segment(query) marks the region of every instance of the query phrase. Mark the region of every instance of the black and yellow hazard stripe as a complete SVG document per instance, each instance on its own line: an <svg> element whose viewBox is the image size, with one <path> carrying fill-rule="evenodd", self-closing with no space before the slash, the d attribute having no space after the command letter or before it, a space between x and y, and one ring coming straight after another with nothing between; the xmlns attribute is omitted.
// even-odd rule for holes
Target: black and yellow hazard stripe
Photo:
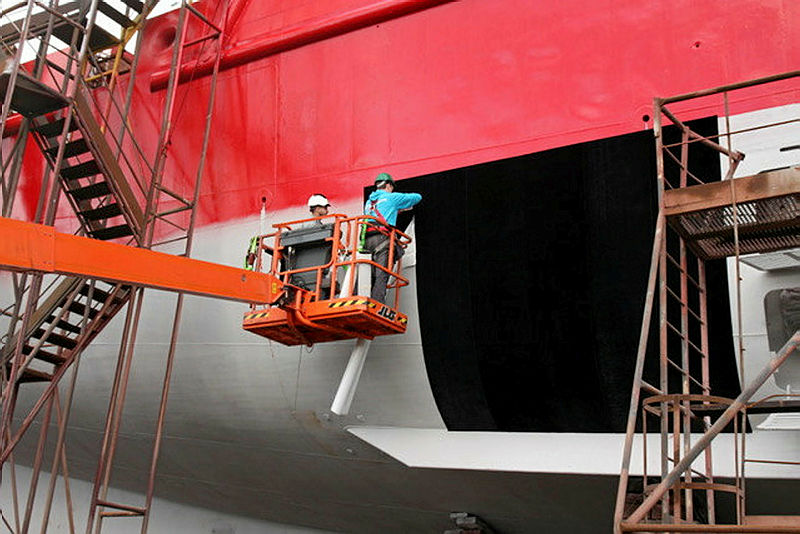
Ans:
<svg viewBox="0 0 800 534"><path fill-rule="evenodd" d="M265 311L267 312L261 312L246 314L244 318L245 321L248 321L258 319L265 318L269 315L269 311Z"/></svg>
<svg viewBox="0 0 800 534"><path fill-rule="evenodd" d="M348 300L344 300L331 302L328 306L330 308L335 308L347 306L362 305L367 305L371 308L374 308L378 305L368 299L350 299Z"/></svg>
<svg viewBox="0 0 800 534"><path fill-rule="evenodd" d="M408 320L407 321L407 317L401 317L397 320L402 324L406 324Z"/></svg>

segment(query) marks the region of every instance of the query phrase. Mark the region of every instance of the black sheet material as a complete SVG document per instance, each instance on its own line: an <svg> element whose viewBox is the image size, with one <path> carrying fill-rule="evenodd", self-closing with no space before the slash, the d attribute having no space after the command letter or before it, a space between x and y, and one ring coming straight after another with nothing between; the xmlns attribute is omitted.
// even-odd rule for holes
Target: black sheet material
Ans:
<svg viewBox="0 0 800 534"><path fill-rule="evenodd" d="M655 156L652 131L636 133L415 178L398 182L398 190L422 192L424 201L416 208L417 289L425 361L434 396L447 427L452 430L599 432L624 432L656 218ZM709 318L712 359L712 392L735 397L739 389L733 354L725 262L713 262L706 267L710 286ZM690 156L694 169L719 177L719 157L708 152ZM693 124L698 132L716 132L716 119L710 118ZM650 366L645 377L657 384L657 366Z"/></svg>

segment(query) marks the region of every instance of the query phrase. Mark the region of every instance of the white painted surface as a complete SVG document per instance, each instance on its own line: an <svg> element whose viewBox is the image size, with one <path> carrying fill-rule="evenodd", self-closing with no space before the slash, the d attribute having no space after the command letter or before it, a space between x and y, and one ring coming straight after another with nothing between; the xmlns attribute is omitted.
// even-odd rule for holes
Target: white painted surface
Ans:
<svg viewBox="0 0 800 534"><path fill-rule="evenodd" d="M800 414L794 413L773 413L768 416L766 420L757 427L762 430L800 430Z"/></svg>
<svg viewBox="0 0 800 534"><path fill-rule="evenodd" d="M205 509L301 525L316 525L342 532L354 531L353 524L374 525L397 524L395 531L419 532L418 525L447 519L448 509L431 508L417 490L405 491L385 483L407 469L342 429L345 425L362 424L444 428L426 376L415 297L415 274L413 266L406 271L412 284L401 302L410 322L407 333L373 340L348 415L338 416L330 412L331 402L351 352L353 341L327 343L313 347L285 347L240 329L247 305L187 295L184 307L159 467L156 494L192 506L183 508L153 508L152 520L163 520L162 515L192 515ZM175 296L161 291L146 291L112 484L141 493L148 465ZM77 479L90 480L94 475L124 315L120 313L83 353L67 442L70 472ZM195 236L194 258L240 267L250 237L259 233L259 205L255 201L251 218L199 229ZM279 212L267 211L267 224L305 217L304 206ZM20 462L30 462L39 426L35 425L18 450ZM184 530L173 529L167 522L149 532L214 532L193 522ZM39 390L35 384L21 393L20 414L32 403ZM3 279L0 297L4 306L12 300L8 279ZM88 510L88 492L75 496L76 510ZM413 474L410 484L432 487L422 474ZM401 519L385 519L387 503L401 515ZM359 205L336 206L339 212L358 213ZM234 532L274 532L259 528Z"/></svg>
<svg viewBox="0 0 800 534"><path fill-rule="evenodd" d="M792 104L730 116L730 131L735 132L730 137L730 147L745 154L745 158L738 165L734 177L750 176L765 170L800 164L800 150L780 151L782 147L800 144L800 104ZM718 122L721 145L728 147L728 140L726 122L723 116ZM788 121L796 121L764 129L736 133L759 126ZM722 177L726 175L728 168L728 156L720 155Z"/></svg>
<svg viewBox="0 0 800 534"><path fill-rule="evenodd" d="M737 167L734 177L742 177L756 174L765 170L800 164L800 149L781 151L783 147L800 144L800 104L792 104L731 116L729 120L731 136L724 135L728 130L724 116L718 119L721 144L744 153L745 157ZM767 292L776 289L800 286L800 272L796 268L770 272L763 272L744 264L740 268L742 282L741 286L742 318L741 333L743 350L744 376L740 376L741 383L746 383L759 373L772 356L768 346L763 301ZM739 339L739 328L737 316L737 291L735 281L736 266L734 258L728 258L730 300L732 309L731 315L734 337L734 346L738 351ZM777 386L773 377L759 389L753 400L786 392ZM790 358L783 366L785 370L793 367L800 368L800 356ZM779 126L739 133L734 133L778 122L788 122ZM728 169L728 157L720 155L721 172L724 177ZM765 417L751 417L751 422L760 423Z"/></svg>
<svg viewBox="0 0 800 534"><path fill-rule="evenodd" d="M625 434L531 433L472 432L451 432L435 429L374 427L349 427L348 431L407 465L414 467L541 473L573 473L599 475L619 475ZM800 454L800 435L796 432L773 431L755 433L747 437L748 458L796 461ZM714 472L716 476L735 476L734 443L731 435L723 434L713 442ZM747 475L762 478L796 478L800 476L800 466L748 464ZM648 474L659 473L659 436L651 434L648 438ZM631 475L642 475L642 443L640 434L635 441L631 465ZM700 470L703 456L694 464Z"/></svg>

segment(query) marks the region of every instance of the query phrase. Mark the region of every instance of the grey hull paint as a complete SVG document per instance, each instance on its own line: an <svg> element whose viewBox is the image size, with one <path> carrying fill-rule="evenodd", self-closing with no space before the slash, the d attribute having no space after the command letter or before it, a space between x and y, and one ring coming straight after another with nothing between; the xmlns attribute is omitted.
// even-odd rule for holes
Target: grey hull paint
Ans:
<svg viewBox="0 0 800 534"><path fill-rule="evenodd" d="M351 425L444 428L427 379L420 340L413 267L408 269L412 288L403 299L410 326L408 334L378 339L372 344L349 416L331 415L329 407L349 355L352 342L333 343L313 348L287 348L245 332L239 328L244 305L187 296L167 416L166 435L158 469L157 496L186 504L278 522L345 532L441 532L452 525L447 516L452 510L479 514L500 532L609 532L617 477L605 475L553 474L408 467L345 431ZM136 492L144 491L153 431L175 296L149 290L145 306L112 485ZM90 481L94 474L123 318L120 314L83 355L68 441L71 475ZM195 257L235 265L247 237L258 224L251 220L198 231ZM774 495L799 489L796 479L765 482L767 490L757 496L764 503L781 502ZM37 432L33 431L23 440L17 459L30 463ZM29 403L40 385L26 386L19 406ZM531 455L554 455L558 451L530 450ZM502 450L486 452L502 456Z"/></svg>

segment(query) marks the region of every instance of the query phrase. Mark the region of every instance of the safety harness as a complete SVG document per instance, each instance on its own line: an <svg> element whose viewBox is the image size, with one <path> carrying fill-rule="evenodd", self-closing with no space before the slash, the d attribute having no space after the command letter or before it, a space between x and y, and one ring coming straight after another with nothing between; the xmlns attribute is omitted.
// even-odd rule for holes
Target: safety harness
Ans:
<svg viewBox="0 0 800 534"><path fill-rule="evenodd" d="M248 248L245 257L244 265L244 269L249 270L254 270L261 236L255 236L250 239Z"/></svg>
<svg viewBox="0 0 800 534"><path fill-rule="evenodd" d="M377 200L370 200L370 204L368 210L368 214L374 214L380 225L366 223L362 225L359 242L359 252L363 253L367 252L365 243L368 230L368 228L376 230L388 238L391 234L390 228L391 226L386 220L378 209L377 206ZM389 239L387 239L377 246L375 250L371 251L374 254L388 247Z"/></svg>

